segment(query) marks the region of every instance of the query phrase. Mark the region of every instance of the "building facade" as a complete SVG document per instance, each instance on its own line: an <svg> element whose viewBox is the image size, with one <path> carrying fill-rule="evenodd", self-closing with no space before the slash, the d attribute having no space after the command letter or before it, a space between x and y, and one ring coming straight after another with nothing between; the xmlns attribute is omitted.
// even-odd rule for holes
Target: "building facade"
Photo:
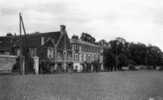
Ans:
<svg viewBox="0 0 163 100"><path fill-rule="evenodd" d="M60 30L60 32L58 32L59 36L55 38L50 37L52 36L47 37L50 39L46 40L46 35L44 38L42 35L41 39L42 37L41 41L42 41L44 45L42 45L39 49L38 53L37 53L40 58L40 67L47 68L47 66L51 73L52 72L64 72L72 70L72 53L70 41L66 31L66 27L63 25L61 25ZM57 34L52 34L55 35ZM42 70L44 70L43 68Z"/></svg>
<svg viewBox="0 0 163 100"><path fill-rule="evenodd" d="M67 36L66 26L62 25L60 27L60 31L55 32L35 33L20 36L12 35L4 37L0 37L0 53L15 55L19 56L18 57L22 54L27 56L31 59L30 60L25 62L27 63L31 63L32 65L32 60L35 56L39 57L39 62L40 72L70 72L74 71L78 72L87 71L99 71L103 70L103 47L96 43L95 44L95 39L92 39L91 42L76 38L69 39L68 34ZM25 68L26 71L30 71L34 69L33 68L30 64ZM26 48L28 50L22 50L22 48ZM3 43L7 44L9 45L3 45L5 44ZM8 39L7 40L7 41L4 40Z"/></svg>
<svg viewBox="0 0 163 100"><path fill-rule="evenodd" d="M77 71L102 71L103 69L103 48L99 45L95 43L88 42L78 38L77 36L73 36L71 40L72 52L73 65L73 69Z"/></svg>
<svg viewBox="0 0 163 100"><path fill-rule="evenodd" d="M70 40L67 34L66 27L63 25L61 25L59 31L53 32L37 33L39 32L20 36L13 35L0 37L0 54L11 55L15 55L19 57L22 53L22 55L27 57L25 63L29 64L25 67L25 71L28 72L30 72L35 69L31 66L33 63L32 59L37 56L39 59L40 71L44 72L63 72L67 71L72 70L72 52L71 47Z"/></svg>

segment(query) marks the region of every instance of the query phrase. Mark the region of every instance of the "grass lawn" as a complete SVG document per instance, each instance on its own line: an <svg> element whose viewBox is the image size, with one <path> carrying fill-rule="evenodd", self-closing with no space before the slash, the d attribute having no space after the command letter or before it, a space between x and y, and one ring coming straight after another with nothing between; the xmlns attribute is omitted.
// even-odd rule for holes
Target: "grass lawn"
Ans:
<svg viewBox="0 0 163 100"><path fill-rule="evenodd" d="M122 72L114 72L92 73L73 73L46 75L27 75L23 76L19 75L4 75L0 76L0 100L147 100L151 97L155 98L155 100L163 100L163 72L155 71L126 71Z"/></svg>

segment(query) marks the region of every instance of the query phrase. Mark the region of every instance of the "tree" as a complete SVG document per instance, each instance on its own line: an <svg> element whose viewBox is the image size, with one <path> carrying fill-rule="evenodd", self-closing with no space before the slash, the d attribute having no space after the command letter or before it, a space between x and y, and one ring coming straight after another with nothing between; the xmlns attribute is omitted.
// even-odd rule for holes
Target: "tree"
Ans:
<svg viewBox="0 0 163 100"><path fill-rule="evenodd" d="M156 46L153 46L151 45L147 47L147 65L152 66L153 66L154 70L156 67L156 66L161 65L161 55L162 53L160 49Z"/></svg>
<svg viewBox="0 0 163 100"><path fill-rule="evenodd" d="M129 45L129 54L130 52L129 58L135 61L137 65L145 65L146 63L145 58L146 60L146 45L141 43L136 43L138 44L132 43Z"/></svg>
<svg viewBox="0 0 163 100"><path fill-rule="evenodd" d="M113 52L112 52L111 48L107 48L107 50L105 47L104 54L104 66L105 70L112 71L113 71L113 66L115 65L115 61Z"/></svg>
<svg viewBox="0 0 163 100"><path fill-rule="evenodd" d="M153 66L154 69L157 66L163 66L163 53L159 47L151 45L147 46L146 45L142 43L138 43L128 42L124 39L120 37L119 37L114 40L109 41L109 48L104 50L104 65L105 65L107 70L111 70L116 69L121 70L122 68L122 66L128 66L132 69L136 69L134 67L134 65L145 65L149 68L150 66Z"/></svg>
<svg viewBox="0 0 163 100"><path fill-rule="evenodd" d="M122 66L125 66L128 58L127 57L125 54L127 53L125 52L127 48L126 49L126 44L127 44L126 40L120 37L116 38L115 40L111 40L109 43L112 54L113 58L112 56L113 59L112 59L114 63L114 69L117 70L117 69L120 70L122 69Z"/></svg>

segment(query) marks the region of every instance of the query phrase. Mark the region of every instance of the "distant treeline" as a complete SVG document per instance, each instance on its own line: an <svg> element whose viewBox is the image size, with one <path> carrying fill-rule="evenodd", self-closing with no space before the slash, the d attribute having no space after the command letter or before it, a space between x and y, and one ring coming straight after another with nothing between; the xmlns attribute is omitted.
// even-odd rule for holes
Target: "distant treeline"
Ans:
<svg viewBox="0 0 163 100"><path fill-rule="evenodd" d="M150 70L151 66L155 69L158 66L162 66L163 64L163 54L160 48L156 46L152 45L146 45L142 43L138 43L128 42L124 39L122 38L117 38L114 40L109 41L108 46L108 48L105 48L104 53L104 61L105 69L111 70L115 69L116 70L121 70L123 66L131 66L144 65L148 67Z"/></svg>

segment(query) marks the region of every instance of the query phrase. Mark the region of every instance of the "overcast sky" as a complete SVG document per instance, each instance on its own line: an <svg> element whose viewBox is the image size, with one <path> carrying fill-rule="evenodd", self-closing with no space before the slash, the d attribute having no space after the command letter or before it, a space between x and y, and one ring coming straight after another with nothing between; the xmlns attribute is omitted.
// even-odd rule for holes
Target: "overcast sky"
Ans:
<svg viewBox="0 0 163 100"><path fill-rule="evenodd" d="M80 35L83 32L88 32L98 40L102 39L106 39L108 41L117 37L122 37L129 41L138 42L142 42L146 44L151 44L159 46L163 51L163 39L162 41L163 35L163 0L0 0L0 35L4 35L8 32L17 33L18 35L18 11L22 11L26 29L27 32L44 32L55 31L59 30L59 25L64 24L67 28L68 34L70 37L74 34Z"/></svg>

